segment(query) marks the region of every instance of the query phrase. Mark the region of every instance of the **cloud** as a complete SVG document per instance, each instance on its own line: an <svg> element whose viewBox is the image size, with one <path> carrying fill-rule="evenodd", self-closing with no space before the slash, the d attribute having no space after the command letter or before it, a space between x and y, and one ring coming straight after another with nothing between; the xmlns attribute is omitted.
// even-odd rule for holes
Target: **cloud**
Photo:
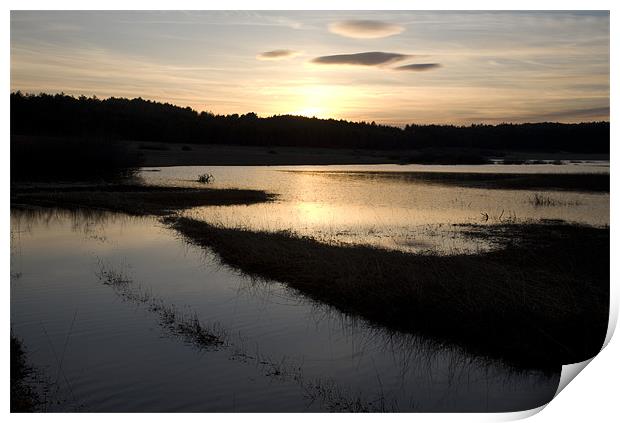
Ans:
<svg viewBox="0 0 620 423"><path fill-rule="evenodd" d="M260 53L257 57L260 60L278 60L293 57L299 54L296 50L280 49L276 49L278 50L273 50Z"/></svg>
<svg viewBox="0 0 620 423"><path fill-rule="evenodd" d="M610 112L610 108L606 106L607 107L598 107L578 109L572 109L560 111L538 115L539 118L548 119L556 119L579 118L609 118Z"/></svg>
<svg viewBox="0 0 620 423"><path fill-rule="evenodd" d="M421 64L412 64L400 66L394 68L395 70L404 71L410 71L417 72L430 70L440 68L442 64L436 63L425 63Z"/></svg>
<svg viewBox="0 0 620 423"><path fill-rule="evenodd" d="M346 37L367 39L387 37L393 35L398 34L404 31L403 27L395 24L374 20L347 20L330 24L329 27L330 32Z"/></svg>
<svg viewBox="0 0 620 423"><path fill-rule="evenodd" d="M396 53L382 52L362 52L364 53L348 54L344 54L324 56L317 57L312 60L313 63L322 64L345 64L352 65L375 66L400 61L411 57L413 56Z"/></svg>

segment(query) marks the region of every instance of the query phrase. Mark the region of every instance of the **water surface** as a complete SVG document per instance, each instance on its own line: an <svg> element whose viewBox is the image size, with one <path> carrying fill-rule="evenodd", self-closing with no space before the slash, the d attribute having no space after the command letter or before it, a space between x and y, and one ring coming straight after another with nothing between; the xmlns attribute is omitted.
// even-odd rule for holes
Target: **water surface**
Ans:
<svg viewBox="0 0 620 423"><path fill-rule="evenodd" d="M278 201L271 203L246 206L206 207L191 209L185 213L189 216L230 227L244 227L256 230L288 230L323 241L365 244L406 251L431 250L440 253L478 252L488 250L493 245L466 237L458 225L477 224L515 223L547 219L560 219L570 222L600 226L609 225L609 194L550 190L517 190L473 188L439 184L403 178L372 178L373 173L400 174L408 172L427 172L525 174L576 174L609 173L609 164L604 162L557 165L494 165L472 166L405 165L272 166L192 166L149 169L140 174L148 183L199 186L195 181L198 175L208 172L214 176L213 187L261 189L278 194ZM536 204L536 196L550 200L549 205L541 206Z"/></svg>
<svg viewBox="0 0 620 423"><path fill-rule="evenodd" d="M560 368L546 373L535 370L514 371L500 362L483 360L453 349L440 348L415 336L390 333L308 300L276 282L253 281L221 264L211 252L187 245L178 235L152 218L133 218L117 214L13 209L11 215L11 322L13 331L23 340L31 361L51 386L47 408L53 411L344 411L357 407L372 411L496 411L529 409L550 400L558 386ZM204 325L216 325L227 338L226 346L202 349L162 327L159 317L143 305L124 299L98 277L102 265L127 277L135 289L146 292L185 313L196 315Z"/></svg>
<svg viewBox="0 0 620 423"><path fill-rule="evenodd" d="M192 246L156 219L130 217L116 213L13 208L11 214L11 329L23 340L32 364L40 371L40 388L47 387L48 410L55 411L449 411L512 411L536 407L550 400L557 389L560 370L513 369L501 362L485 360L454 348L441 347L418 336L393 333L312 301L276 282L253 280L221 264L211 251ZM213 173L215 188L254 188L278 194L275 202L246 206L202 207L185 210L183 214L217 224L261 230L287 230L324 241L366 244L407 251L429 250L441 254L481 252L496 247L490 242L465 236L461 224L487 225L556 219L597 226L609 225L609 194L547 190L517 190L470 188L395 177L371 177L375 172L588 173L609 173L609 163L583 163L559 165L419 166L220 166L143 169L140 176L147 183L202 187L194 181L200 173ZM185 316L194 316L206 327L215 328L225 344L202 348L169 328L147 304L126 298L101 278L102 269L122 276L136 295L148 295ZM533 200L537 194L551 200L549 205L540 207Z"/></svg>

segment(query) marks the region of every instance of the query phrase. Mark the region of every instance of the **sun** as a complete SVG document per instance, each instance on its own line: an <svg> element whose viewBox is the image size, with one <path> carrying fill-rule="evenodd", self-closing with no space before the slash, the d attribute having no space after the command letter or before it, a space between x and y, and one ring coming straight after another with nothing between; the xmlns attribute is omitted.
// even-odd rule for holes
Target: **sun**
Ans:
<svg viewBox="0 0 620 423"><path fill-rule="evenodd" d="M324 109L320 107L309 107L307 108L301 109L293 112L292 114L294 115L310 117L323 117L322 114L323 116Z"/></svg>
<svg viewBox="0 0 620 423"><path fill-rule="evenodd" d="M298 87L295 93L295 105L291 105L292 114L310 117L316 117L320 118L333 117L339 113L341 109L342 98L342 93L338 88L334 87L319 85L306 86Z"/></svg>

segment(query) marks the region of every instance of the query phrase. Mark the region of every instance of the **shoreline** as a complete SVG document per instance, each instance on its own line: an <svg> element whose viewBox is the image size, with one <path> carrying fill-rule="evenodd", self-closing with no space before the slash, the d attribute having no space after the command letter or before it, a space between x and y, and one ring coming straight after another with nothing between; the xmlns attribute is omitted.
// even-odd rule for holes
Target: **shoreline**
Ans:
<svg viewBox="0 0 620 423"><path fill-rule="evenodd" d="M184 217L164 217L163 221L184 236L189 243L215 251L222 263L259 280L279 282L318 302L333 306L344 313L358 316L387 329L417 334L441 345L457 345L481 357L498 358L518 368L540 368L586 360L600 351L607 327L607 313L604 287L608 280L609 262L601 252L609 242L609 230L565 223L505 224L471 230L470 236L477 238L499 237L503 239L500 249L485 253L442 256L430 253L408 253L361 245L326 244L316 240L284 232L267 232L222 227ZM569 247L564 246L566 237L578 240ZM579 263L567 269L565 263ZM581 307L573 308L578 297Z"/></svg>
<svg viewBox="0 0 620 423"><path fill-rule="evenodd" d="M249 166L317 165L422 164L442 164L438 162L415 163L415 157L426 150L387 150L314 148L308 147L266 146L262 147L218 144L198 144L151 142L126 141L131 152L140 154L143 160L142 167L200 166L204 165ZM490 159L506 159L512 161L553 161L557 160L574 161L609 161L609 154L595 154L494 151L478 153ZM454 159L453 155L462 153L457 149L445 149L434 152L440 162L443 154L449 155L448 159ZM444 163L445 164L478 164L480 163Z"/></svg>
<svg viewBox="0 0 620 423"><path fill-rule="evenodd" d="M119 212L131 215L142 216L146 215L165 216L190 207L209 206L244 205L272 201L277 197L267 191L243 189L191 188L171 187L130 184L92 185L74 186L70 184L64 184L46 188L40 186L18 189L11 192L11 207L15 207L20 205L72 209L84 208L93 210Z"/></svg>

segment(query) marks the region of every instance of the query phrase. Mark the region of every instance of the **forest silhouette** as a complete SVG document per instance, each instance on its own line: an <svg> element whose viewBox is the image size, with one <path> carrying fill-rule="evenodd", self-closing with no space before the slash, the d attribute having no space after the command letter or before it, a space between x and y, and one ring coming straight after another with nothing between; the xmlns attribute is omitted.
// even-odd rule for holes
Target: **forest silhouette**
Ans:
<svg viewBox="0 0 620 423"><path fill-rule="evenodd" d="M276 115L269 117L258 117L255 113L219 115L208 112L198 112L190 108L142 99L78 97L62 94L25 94L18 91L11 94L11 135L21 135L55 137L99 138L109 140L151 141L156 142L261 146L284 146L371 149L386 149L454 148L521 151L589 153L609 154L610 122L593 122L570 124L546 122L542 123L505 123L496 125L474 124L468 126L407 124L404 128L366 122L356 122L288 115Z"/></svg>

